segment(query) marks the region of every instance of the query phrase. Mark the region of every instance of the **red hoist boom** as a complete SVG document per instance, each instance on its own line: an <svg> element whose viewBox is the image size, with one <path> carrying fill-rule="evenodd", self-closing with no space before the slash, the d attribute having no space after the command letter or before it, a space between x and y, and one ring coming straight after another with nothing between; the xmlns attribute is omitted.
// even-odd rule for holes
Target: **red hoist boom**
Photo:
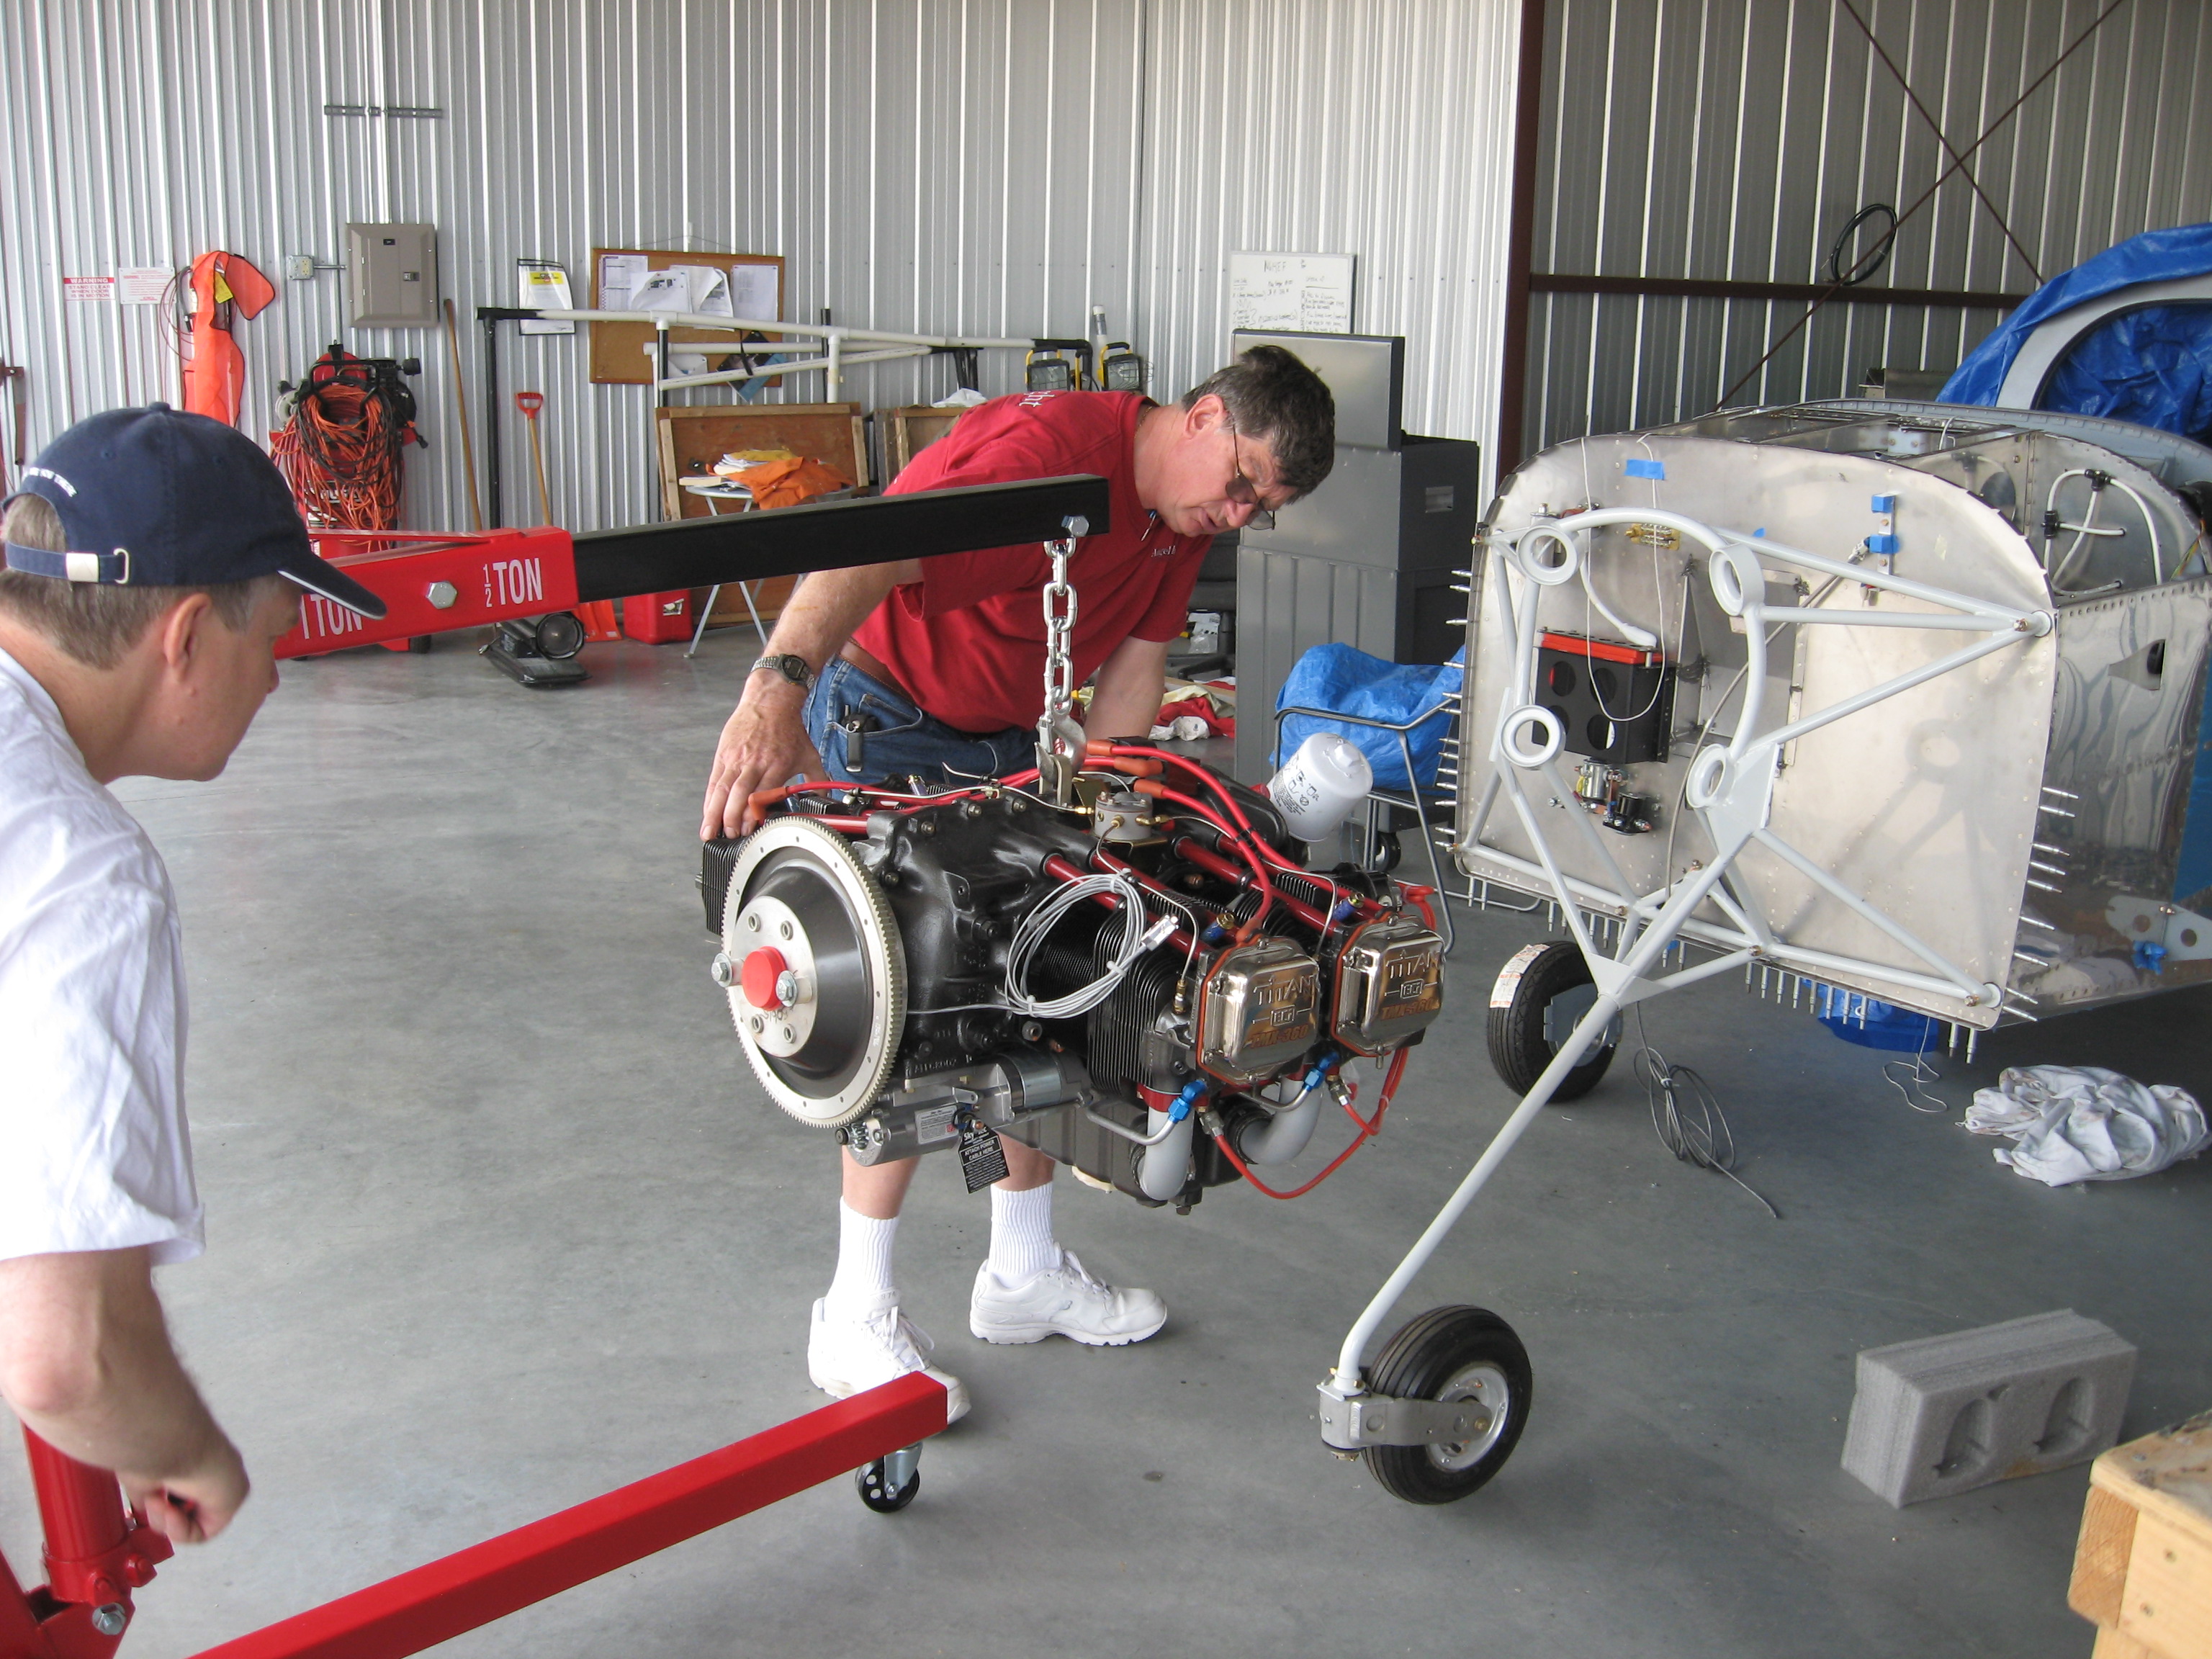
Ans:
<svg viewBox="0 0 2212 1659"><path fill-rule="evenodd" d="M373 623L310 595L297 629L278 643L278 657L316 654L562 610L580 602L1060 538L1076 518L1094 532L1109 526L1105 480L1079 477L857 500L581 534L551 526L462 535L348 532L319 535L320 552L386 601L387 616ZM198 1659L400 1659L843 1473L873 1465L944 1428L947 1400L942 1386L917 1373L205 1651ZM0 1559L0 1659L109 1659L131 1621L135 1596L172 1552L168 1540L125 1505L117 1477L67 1456L25 1432L45 1534L46 1584L27 1591Z"/></svg>

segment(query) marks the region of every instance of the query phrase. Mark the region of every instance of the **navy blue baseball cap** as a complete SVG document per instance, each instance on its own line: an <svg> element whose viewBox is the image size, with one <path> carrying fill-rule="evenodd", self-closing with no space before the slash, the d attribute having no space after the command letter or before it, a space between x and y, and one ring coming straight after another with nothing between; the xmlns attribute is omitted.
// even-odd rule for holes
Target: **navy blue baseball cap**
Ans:
<svg viewBox="0 0 2212 1659"><path fill-rule="evenodd" d="M386 615L384 600L317 556L289 486L273 463L250 439L226 423L155 403L141 409L114 410L83 420L52 442L25 471L17 495L36 495L54 507L70 550L58 552L3 544L9 569L74 581L121 585L196 586L243 581L273 574L374 621Z"/></svg>

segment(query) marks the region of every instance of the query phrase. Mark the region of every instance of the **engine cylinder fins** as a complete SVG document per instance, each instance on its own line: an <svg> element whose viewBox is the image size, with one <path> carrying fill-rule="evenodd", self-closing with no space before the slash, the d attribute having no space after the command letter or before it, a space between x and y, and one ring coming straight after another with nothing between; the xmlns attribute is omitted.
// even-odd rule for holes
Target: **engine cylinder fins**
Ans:
<svg viewBox="0 0 2212 1659"><path fill-rule="evenodd" d="M734 1027L756 1076L777 1104L799 1121L822 1128L840 1128L863 1115L884 1091L895 1070L907 1007L905 961L898 926L883 894L841 834L799 816L772 819L743 842L732 869L723 919L723 953L739 968L726 992Z"/></svg>

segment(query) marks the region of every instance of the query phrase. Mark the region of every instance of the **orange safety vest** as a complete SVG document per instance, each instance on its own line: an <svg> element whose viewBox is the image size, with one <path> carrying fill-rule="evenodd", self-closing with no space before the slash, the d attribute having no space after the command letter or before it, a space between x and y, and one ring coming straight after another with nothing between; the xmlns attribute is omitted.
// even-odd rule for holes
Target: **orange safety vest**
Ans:
<svg viewBox="0 0 2212 1659"><path fill-rule="evenodd" d="M250 320L276 298L276 291L266 277L240 255L216 250L199 256L191 265L189 284L194 304L186 325L186 356L183 368L184 409L235 425L243 387L244 356L230 335L234 312Z"/></svg>

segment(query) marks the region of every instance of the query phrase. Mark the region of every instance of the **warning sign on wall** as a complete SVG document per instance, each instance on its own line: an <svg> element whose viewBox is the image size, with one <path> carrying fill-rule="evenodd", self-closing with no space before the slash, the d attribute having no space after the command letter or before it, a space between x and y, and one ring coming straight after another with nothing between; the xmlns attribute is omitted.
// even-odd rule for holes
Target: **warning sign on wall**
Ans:
<svg viewBox="0 0 2212 1659"><path fill-rule="evenodd" d="M65 301L82 303L112 302L115 296L115 278L108 276L65 276L63 279Z"/></svg>

